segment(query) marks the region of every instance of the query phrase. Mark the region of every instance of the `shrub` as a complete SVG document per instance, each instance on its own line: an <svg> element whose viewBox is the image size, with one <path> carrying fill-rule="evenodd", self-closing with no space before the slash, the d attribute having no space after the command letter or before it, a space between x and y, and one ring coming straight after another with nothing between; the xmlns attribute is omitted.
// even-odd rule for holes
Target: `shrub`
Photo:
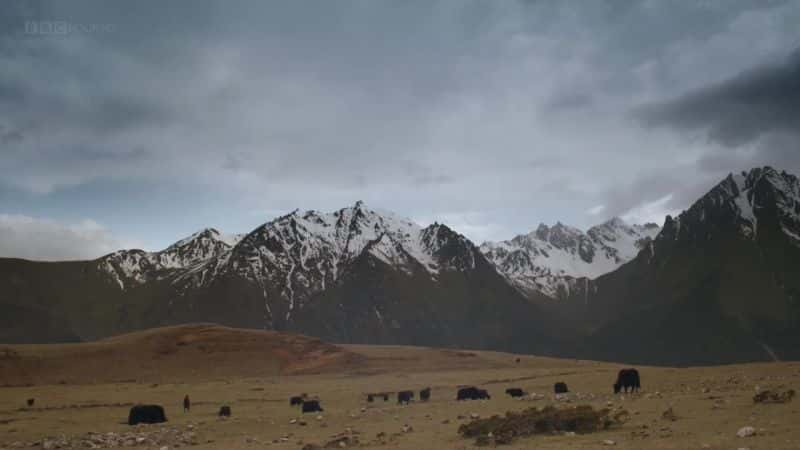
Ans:
<svg viewBox="0 0 800 450"><path fill-rule="evenodd" d="M756 394L753 398L754 403L786 403L791 401L795 394L795 391L790 389L790 390L783 392L767 390L762 391Z"/></svg>
<svg viewBox="0 0 800 450"><path fill-rule="evenodd" d="M508 411L505 416L494 416L483 419L478 419L460 426L459 433L463 436L469 438L475 438L478 445L502 444L508 444L518 437L524 437L539 434L550 434L567 432L588 433L607 429L613 425L622 423L629 414L623 410L614 414L608 409L595 410L592 406L582 405L571 408L559 409L549 405L543 409L531 408L518 412Z"/></svg>

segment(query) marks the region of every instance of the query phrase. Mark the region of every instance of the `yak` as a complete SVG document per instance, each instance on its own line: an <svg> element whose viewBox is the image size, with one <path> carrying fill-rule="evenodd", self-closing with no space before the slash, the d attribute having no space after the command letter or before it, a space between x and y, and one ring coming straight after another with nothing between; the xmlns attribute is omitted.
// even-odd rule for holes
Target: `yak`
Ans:
<svg viewBox="0 0 800 450"><path fill-rule="evenodd" d="M521 388L507 388L505 392L512 397L522 397L526 394L525 393Z"/></svg>
<svg viewBox="0 0 800 450"><path fill-rule="evenodd" d="M555 394L559 394L568 393L568 387L566 383L564 382L556 382L554 385L554 390Z"/></svg>
<svg viewBox="0 0 800 450"><path fill-rule="evenodd" d="M477 388L473 386L468 387L460 388L457 393L457 400L470 400L489 399L491 398L489 394L486 390Z"/></svg>
<svg viewBox="0 0 800 450"><path fill-rule="evenodd" d="M307 400L302 402L302 413L324 412L318 400Z"/></svg>
<svg viewBox="0 0 800 450"><path fill-rule="evenodd" d="M167 421L166 415L163 407L159 405L135 405L129 410L128 425L134 425L142 423L149 424L163 423Z"/></svg>
<svg viewBox="0 0 800 450"><path fill-rule="evenodd" d="M430 398L431 393L431 389L432 388L428 387L424 389L423 389L419 392L419 396L421 401L428 401Z"/></svg>
<svg viewBox="0 0 800 450"><path fill-rule="evenodd" d="M623 369L619 371L616 383L613 385L614 393L617 394L624 390L625 393L632 392L637 392L640 388L640 377L638 371L632 368L627 369Z"/></svg>
<svg viewBox="0 0 800 450"><path fill-rule="evenodd" d="M414 397L414 392L409 390L405 391L401 391L397 393L397 398L398 404L403 404L403 403L407 404L411 402L411 401Z"/></svg>

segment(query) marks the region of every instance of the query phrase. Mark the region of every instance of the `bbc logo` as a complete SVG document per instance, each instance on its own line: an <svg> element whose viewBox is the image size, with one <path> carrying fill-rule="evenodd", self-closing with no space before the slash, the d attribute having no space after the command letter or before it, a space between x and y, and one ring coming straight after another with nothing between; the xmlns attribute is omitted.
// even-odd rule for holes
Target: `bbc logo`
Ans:
<svg viewBox="0 0 800 450"><path fill-rule="evenodd" d="M83 34L96 33L106 33L114 31L114 24L88 24L74 23L66 21L25 21L25 34L32 35L65 35L79 33Z"/></svg>

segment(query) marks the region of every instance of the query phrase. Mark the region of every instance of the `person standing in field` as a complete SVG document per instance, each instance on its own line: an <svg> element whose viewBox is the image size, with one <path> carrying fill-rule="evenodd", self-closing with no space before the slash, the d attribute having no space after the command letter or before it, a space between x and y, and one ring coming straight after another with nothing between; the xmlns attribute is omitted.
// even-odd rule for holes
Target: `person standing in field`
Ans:
<svg viewBox="0 0 800 450"><path fill-rule="evenodd" d="M191 403L190 399L188 395L185 395L183 402L184 412L186 413L190 411Z"/></svg>

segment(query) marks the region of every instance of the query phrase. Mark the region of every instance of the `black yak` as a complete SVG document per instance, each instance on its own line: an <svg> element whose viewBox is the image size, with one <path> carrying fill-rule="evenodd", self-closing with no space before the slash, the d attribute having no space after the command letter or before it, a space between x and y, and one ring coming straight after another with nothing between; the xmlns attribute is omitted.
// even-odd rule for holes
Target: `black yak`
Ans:
<svg viewBox="0 0 800 450"><path fill-rule="evenodd" d="M431 389L432 388L428 387L424 389L423 389L419 392L420 400L423 401L428 401L430 398L431 393Z"/></svg>
<svg viewBox="0 0 800 450"><path fill-rule="evenodd" d="M230 406L225 405L220 407L218 414L219 417L230 417L231 415L231 410Z"/></svg>
<svg viewBox="0 0 800 450"><path fill-rule="evenodd" d="M414 392L412 391L401 391L397 393L397 400L398 404L403 404L403 403L407 404L411 402L411 401L414 397Z"/></svg>
<svg viewBox="0 0 800 450"><path fill-rule="evenodd" d="M631 368L629 369L623 369L619 371L616 383L613 385L614 393L616 394L623 390L625 393L632 392L637 392L640 388L640 379L638 371L635 369Z"/></svg>
<svg viewBox="0 0 800 450"><path fill-rule="evenodd" d="M147 424L151 424L162 423L167 421L163 407L159 405L135 405L130 409L128 421L128 425L134 425L142 423Z"/></svg>
<svg viewBox="0 0 800 450"><path fill-rule="evenodd" d="M473 386L470 387L460 388L457 393L457 400L469 400L490 399L490 396L486 390L477 388Z"/></svg>
<svg viewBox="0 0 800 450"><path fill-rule="evenodd" d="M554 385L554 390L555 394L559 394L568 393L568 388L566 383L562 382L556 382Z"/></svg>
<svg viewBox="0 0 800 450"><path fill-rule="evenodd" d="M521 388L507 388L505 392L512 397L522 397L526 394L525 393Z"/></svg>
<svg viewBox="0 0 800 450"><path fill-rule="evenodd" d="M323 411L318 400L307 400L302 402L302 413L324 412Z"/></svg>
<svg viewBox="0 0 800 450"><path fill-rule="evenodd" d="M294 396L290 397L290 406L302 405L304 400L304 396Z"/></svg>

